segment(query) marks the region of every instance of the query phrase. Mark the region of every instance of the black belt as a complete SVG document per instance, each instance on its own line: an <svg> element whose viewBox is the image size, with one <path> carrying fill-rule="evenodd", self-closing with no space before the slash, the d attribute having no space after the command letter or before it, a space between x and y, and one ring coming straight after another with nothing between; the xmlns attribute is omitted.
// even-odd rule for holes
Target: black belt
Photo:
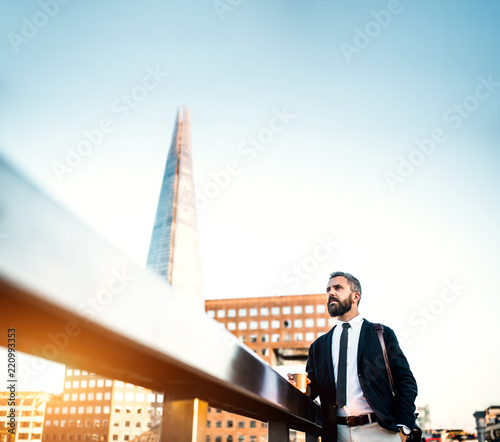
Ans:
<svg viewBox="0 0 500 442"><path fill-rule="evenodd" d="M354 416L349 416L345 417L341 416L337 416L337 423L341 425L346 425L350 427L368 424L379 421L375 413L371 413L366 415Z"/></svg>

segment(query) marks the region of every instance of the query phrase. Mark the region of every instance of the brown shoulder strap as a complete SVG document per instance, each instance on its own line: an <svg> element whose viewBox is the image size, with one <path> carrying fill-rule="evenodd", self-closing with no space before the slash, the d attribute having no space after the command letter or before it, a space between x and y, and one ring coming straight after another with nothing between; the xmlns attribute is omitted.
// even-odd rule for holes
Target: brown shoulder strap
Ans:
<svg viewBox="0 0 500 442"><path fill-rule="evenodd" d="M382 324L377 323L373 323L373 327L377 334L382 348L385 364L392 390L392 394L395 395L394 386L394 384L388 360L387 349L386 351L385 341L383 336L383 332L384 328Z"/></svg>

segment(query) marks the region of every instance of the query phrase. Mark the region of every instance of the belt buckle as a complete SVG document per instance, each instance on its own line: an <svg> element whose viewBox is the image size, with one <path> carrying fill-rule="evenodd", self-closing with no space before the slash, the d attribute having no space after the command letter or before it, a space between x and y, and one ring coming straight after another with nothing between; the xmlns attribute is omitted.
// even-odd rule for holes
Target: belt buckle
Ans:
<svg viewBox="0 0 500 442"><path fill-rule="evenodd" d="M357 417L355 416L348 416L347 419L347 423L348 427L353 427L357 425Z"/></svg>

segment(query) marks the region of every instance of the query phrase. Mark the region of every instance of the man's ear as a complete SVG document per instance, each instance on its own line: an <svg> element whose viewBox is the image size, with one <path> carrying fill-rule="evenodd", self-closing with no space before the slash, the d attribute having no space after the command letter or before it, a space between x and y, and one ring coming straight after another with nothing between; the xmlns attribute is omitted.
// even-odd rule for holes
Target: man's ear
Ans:
<svg viewBox="0 0 500 442"><path fill-rule="evenodd" d="M354 295L353 299L357 300L359 304L360 296L359 292L355 292Z"/></svg>

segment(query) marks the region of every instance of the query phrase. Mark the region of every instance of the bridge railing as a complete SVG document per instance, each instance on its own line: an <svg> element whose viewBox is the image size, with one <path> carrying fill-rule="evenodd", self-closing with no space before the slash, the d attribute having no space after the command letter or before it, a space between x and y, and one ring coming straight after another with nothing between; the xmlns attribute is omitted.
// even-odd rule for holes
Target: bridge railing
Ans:
<svg viewBox="0 0 500 442"><path fill-rule="evenodd" d="M178 296L166 282L123 255L35 187L0 157L0 314L2 329L15 328L17 350L165 393L169 417L163 424L162 441L202 441L203 409L209 405L268 423L268 441L273 442L287 441L289 429L305 431L307 441L317 441L321 426L320 408L291 385L216 321L207 317L203 309ZM0 341L5 347L6 338Z"/></svg>

